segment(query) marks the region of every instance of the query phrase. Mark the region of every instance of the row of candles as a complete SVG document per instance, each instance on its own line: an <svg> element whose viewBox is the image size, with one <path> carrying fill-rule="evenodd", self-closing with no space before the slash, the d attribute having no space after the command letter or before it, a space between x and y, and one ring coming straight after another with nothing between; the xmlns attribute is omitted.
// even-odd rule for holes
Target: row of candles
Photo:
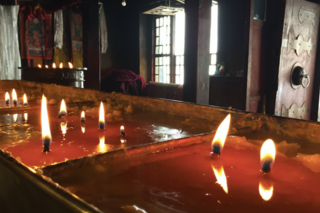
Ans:
<svg viewBox="0 0 320 213"><path fill-rule="evenodd" d="M263 174L269 173L274 164L276 152L275 144L271 139L267 139L263 144L260 150L260 160L261 170ZM218 128L211 144L211 148L213 152L211 154L215 156L220 156L221 153L225 144L226 140L229 130L231 118L230 113L223 121ZM259 192L262 198L266 201L270 200L273 194L273 184L265 179L261 179L259 186ZM223 166L216 167L212 165L212 168L217 179L217 183L219 183L225 192L228 193L227 181Z"/></svg>
<svg viewBox="0 0 320 213"><path fill-rule="evenodd" d="M70 69L73 69L73 64L70 62L68 62L68 65ZM53 69L57 68L56 64L54 63L52 63L52 68L55 68ZM63 63L60 63L59 68L62 69L63 67ZM38 64L38 68L42 68L42 65L40 64ZM46 65L43 67L47 69L50 67L47 65Z"/></svg>
<svg viewBox="0 0 320 213"><path fill-rule="evenodd" d="M14 88L12 91L12 106L17 107L18 105L18 104L17 94ZM9 107L10 105L10 96L8 92L5 93L5 98L6 106ZM24 94L23 97L23 106L26 107L28 106L28 103L26 94Z"/></svg>

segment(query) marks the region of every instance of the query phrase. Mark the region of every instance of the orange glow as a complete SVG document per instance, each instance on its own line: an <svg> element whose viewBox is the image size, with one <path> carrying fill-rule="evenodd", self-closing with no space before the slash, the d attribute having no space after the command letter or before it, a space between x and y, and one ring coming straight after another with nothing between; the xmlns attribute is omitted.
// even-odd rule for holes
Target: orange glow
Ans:
<svg viewBox="0 0 320 213"><path fill-rule="evenodd" d="M124 126L121 126L120 129L120 131L124 131Z"/></svg>
<svg viewBox="0 0 320 213"><path fill-rule="evenodd" d="M8 101L6 102L10 101L10 97L8 92L6 92L5 97L5 101Z"/></svg>
<svg viewBox="0 0 320 213"><path fill-rule="evenodd" d="M28 113L24 113L24 120L27 121L28 119Z"/></svg>
<svg viewBox="0 0 320 213"><path fill-rule="evenodd" d="M259 192L263 200L268 201L270 200L273 194L273 187L272 183L269 187L267 187L263 184L262 184L260 180L259 187Z"/></svg>
<svg viewBox="0 0 320 213"><path fill-rule="evenodd" d="M42 98L41 109L41 117L42 135L42 143L43 141L43 144L46 139L50 141L50 145L52 141L50 128L49 123L47 108L47 100L45 96L43 94Z"/></svg>
<svg viewBox="0 0 320 213"><path fill-rule="evenodd" d="M38 64L38 67L41 68L42 68L42 65Z"/></svg>
<svg viewBox="0 0 320 213"><path fill-rule="evenodd" d="M27 97L26 94L24 94L23 99L23 105L26 106L28 105Z"/></svg>
<svg viewBox="0 0 320 213"><path fill-rule="evenodd" d="M60 123L62 134L65 135L67 131L67 122L62 122Z"/></svg>
<svg viewBox="0 0 320 213"><path fill-rule="evenodd" d="M60 110L59 114L62 115L66 115L67 113L66 105L64 99L62 99L61 103Z"/></svg>
<svg viewBox="0 0 320 213"><path fill-rule="evenodd" d="M230 125L231 115L229 114L222 122L220 125L217 130L211 146L212 150L215 150L214 147L218 147L218 149L220 152L216 154L220 154L224 146L226 138L228 134Z"/></svg>
<svg viewBox="0 0 320 213"><path fill-rule="evenodd" d="M83 126L81 127L82 133L85 133L85 127Z"/></svg>
<svg viewBox="0 0 320 213"><path fill-rule="evenodd" d="M56 68L56 64L54 62L52 65L52 68Z"/></svg>
<svg viewBox="0 0 320 213"><path fill-rule="evenodd" d="M17 95L15 89L13 89L12 94L12 99L13 101L17 101Z"/></svg>
<svg viewBox="0 0 320 213"><path fill-rule="evenodd" d="M60 63L59 67L60 69L63 68L63 63Z"/></svg>
<svg viewBox="0 0 320 213"><path fill-rule="evenodd" d="M100 125L105 125L105 116L103 103L101 102L100 106L99 115L99 125L102 126Z"/></svg>
<svg viewBox="0 0 320 213"><path fill-rule="evenodd" d="M228 195L228 189L226 176L224 171L223 166L217 167L213 167L215 166L211 165L214 173L217 180L216 184L217 182L222 187L226 194L227 193Z"/></svg>
<svg viewBox="0 0 320 213"><path fill-rule="evenodd" d="M14 114L13 117L13 121L16 122L17 122L18 114Z"/></svg>
<svg viewBox="0 0 320 213"><path fill-rule="evenodd" d="M83 110L81 113L81 119L85 119L85 112Z"/></svg>
<svg viewBox="0 0 320 213"><path fill-rule="evenodd" d="M103 136L98 139L100 140L99 147L99 152L103 152L102 153L107 151L107 147L105 143L105 137Z"/></svg>
<svg viewBox="0 0 320 213"><path fill-rule="evenodd" d="M261 148L260 155L260 164L262 168L266 167L267 165L267 168L271 169L274 163L275 159L276 151L274 142L270 139L269 139L265 141Z"/></svg>
<svg viewBox="0 0 320 213"><path fill-rule="evenodd" d="M73 69L73 64L70 62L68 62L69 68L72 69Z"/></svg>
<svg viewBox="0 0 320 213"><path fill-rule="evenodd" d="M45 65L45 68L49 68L48 65Z"/></svg>

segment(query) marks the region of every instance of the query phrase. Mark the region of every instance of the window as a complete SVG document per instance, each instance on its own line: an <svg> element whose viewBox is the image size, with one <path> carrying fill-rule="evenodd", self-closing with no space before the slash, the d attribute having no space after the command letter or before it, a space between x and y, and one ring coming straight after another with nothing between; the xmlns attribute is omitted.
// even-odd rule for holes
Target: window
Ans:
<svg viewBox="0 0 320 213"><path fill-rule="evenodd" d="M154 53L153 62L153 76L152 80L156 82L163 83L167 83L184 84L184 65L185 25L185 12L179 12L174 16L167 16L159 17L155 18L154 23L154 44L153 49ZM210 57L209 74L213 76L216 70L217 56L217 38L218 36L217 31L218 6L216 2L212 4L211 25L210 52Z"/></svg>

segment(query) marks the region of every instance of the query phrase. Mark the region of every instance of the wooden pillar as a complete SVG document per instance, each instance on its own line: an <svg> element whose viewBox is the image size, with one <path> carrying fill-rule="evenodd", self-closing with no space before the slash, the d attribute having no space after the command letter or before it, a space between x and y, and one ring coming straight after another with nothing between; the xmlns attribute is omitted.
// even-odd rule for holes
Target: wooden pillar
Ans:
<svg viewBox="0 0 320 213"><path fill-rule="evenodd" d="M183 90L183 100L189 102L194 102L198 104L209 105L209 69L210 57L209 53L210 41L211 15L211 0L185 0L185 16L186 14L185 23L186 23L185 30L185 53L184 58L185 70Z"/></svg>
<svg viewBox="0 0 320 213"><path fill-rule="evenodd" d="M84 67L88 67L88 71L85 72L85 78L84 87L90 89L100 90L100 84L101 80L100 74L101 70L100 63L100 36L99 13L99 9L98 0L82 0L83 8L83 61Z"/></svg>

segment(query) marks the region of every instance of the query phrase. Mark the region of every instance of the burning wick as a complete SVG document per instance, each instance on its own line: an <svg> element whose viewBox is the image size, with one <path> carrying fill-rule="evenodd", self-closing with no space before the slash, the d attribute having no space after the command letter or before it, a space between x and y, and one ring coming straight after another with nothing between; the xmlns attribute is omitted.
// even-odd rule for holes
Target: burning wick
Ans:
<svg viewBox="0 0 320 213"><path fill-rule="evenodd" d="M58 117L62 117L67 115L66 105L64 100L63 98L61 102L60 111Z"/></svg>
<svg viewBox="0 0 320 213"><path fill-rule="evenodd" d="M18 106L17 105L17 95L15 89L13 89L12 94L12 98L14 107Z"/></svg>
<svg viewBox="0 0 320 213"><path fill-rule="evenodd" d="M62 69L63 67L63 63L60 63L59 68Z"/></svg>
<svg viewBox="0 0 320 213"><path fill-rule="evenodd" d="M72 69L73 69L73 64L70 62L68 62L69 68Z"/></svg>
<svg viewBox="0 0 320 213"><path fill-rule="evenodd" d="M24 119L26 123L28 119L28 113L24 113Z"/></svg>
<svg viewBox="0 0 320 213"><path fill-rule="evenodd" d="M276 151L274 142L270 139L269 139L265 141L261 148L260 155L260 164L262 168L262 172L265 173L271 172L270 171L273 166L275 159L275 157Z"/></svg>
<svg viewBox="0 0 320 213"><path fill-rule="evenodd" d="M50 129L48 116L47 107L47 101L45 96L43 95L42 99L41 110L42 135L42 142L44 146L43 152L50 152L50 148L49 147L52 142L51 132Z"/></svg>
<svg viewBox="0 0 320 213"><path fill-rule="evenodd" d="M49 68L48 65L44 65L46 66L44 67L48 69Z"/></svg>
<svg viewBox="0 0 320 213"><path fill-rule="evenodd" d="M38 66L39 68L43 68L42 67L39 63Z"/></svg>
<svg viewBox="0 0 320 213"><path fill-rule="evenodd" d="M17 122L18 114L14 114L13 116L13 120L15 124Z"/></svg>
<svg viewBox="0 0 320 213"><path fill-rule="evenodd" d="M83 111L81 112L81 116L80 120L81 122L85 122L85 112Z"/></svg>
<svg viewBox="0 0 320 213"><path fill-rule="evenodd" d="M52 65L52 68L56 68L56 64L54 62Z"/></svg>
<svg viewBox="0 0 320 213"><path fill-rule="evenodd" d="M105 120L104 107L102 101L100 105L99 116L99 129L104 129L105 127Z"/></svg>
<svg viewBox="0 0 320 213"><path fill-rule="evenodd" d="M7 92L6 91L5 98L6 106L9 107L10 99L9 93Z"/></svg>
<svg viewBox="0 0 320 213"><path fill-rule="evenodd" d="M124 131L124 126L121 126L120 129L120 136L124 137L126 135Z"/></svg>
<svg viewBox="0 0 320 213"><path fill-rule="evenodd" d="M218 128L216 132L215 136L212 142L211 147L213 151L214 154L216 154L220 155L225 143L226 138L228 134L230 123L231 117L230 113L222 122Z"/></svg>
<svg viewBox="0 0 320 213"><path fill-rule="evenodd" d="M26 94L24 94L23 99L23 106L26 107L28 106L28 103Z"/></svg>

